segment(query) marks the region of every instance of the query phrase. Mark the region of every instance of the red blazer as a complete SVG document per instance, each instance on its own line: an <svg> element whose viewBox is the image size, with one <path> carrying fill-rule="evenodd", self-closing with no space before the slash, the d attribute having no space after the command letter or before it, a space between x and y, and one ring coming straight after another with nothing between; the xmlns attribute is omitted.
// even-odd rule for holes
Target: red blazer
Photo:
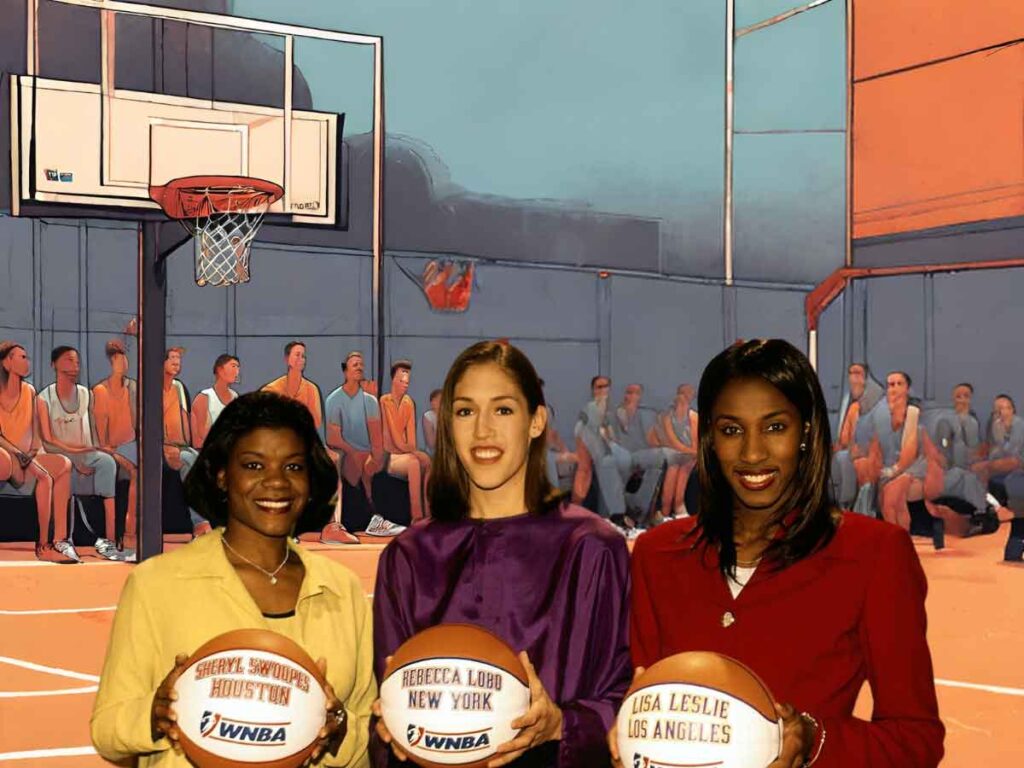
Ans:
<svg viewBox="0 0 1024 768"><path fill-rule="evenodd" d="M944 726L939 719L931 660L926 638L926 579L909 536L901 528L855 514L845 514L836 535L825 548L784 570L773 572L763 563L735 600L718 569L717 553L693 548L694 517L664 524L637 538L632 558L632 602L631 641L634 664L646 667L669 655L692 650L711 650L733 657L748 665L763 679L778 700L813 715L826 729L826 740L817 765L821 768L926 768L938 765L943 753ZM870 683L874 704L871 723L851 716L863 680Z"/></svg>

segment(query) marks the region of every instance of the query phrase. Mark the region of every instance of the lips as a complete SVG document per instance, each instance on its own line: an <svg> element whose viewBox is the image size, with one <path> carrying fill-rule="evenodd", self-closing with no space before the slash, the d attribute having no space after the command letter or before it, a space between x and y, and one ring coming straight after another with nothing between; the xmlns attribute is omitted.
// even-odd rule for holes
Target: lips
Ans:
<svg viewBox="0 0 1024 768"><path fill-rule="evenodd" d="M261 510L270 514L285 514L291 507L292 503L292 499L257 499L254 503Z"/></svg>
<svg viewBox="0 0 1024 768"><path fill-rule="evenodd" d="M743 487L750 491L763 491L770 487L775 481L779 473L775 470L741 471L737 470L735 473Z"/></svg>
<svg viewBox="0 0 1024 768"><path fill-rule="evenodd" d="M499 448L492 446L479 446L471 449L471 454L475 462L479 464L493 464L499 461L503 455L503 451Z"/></svg>

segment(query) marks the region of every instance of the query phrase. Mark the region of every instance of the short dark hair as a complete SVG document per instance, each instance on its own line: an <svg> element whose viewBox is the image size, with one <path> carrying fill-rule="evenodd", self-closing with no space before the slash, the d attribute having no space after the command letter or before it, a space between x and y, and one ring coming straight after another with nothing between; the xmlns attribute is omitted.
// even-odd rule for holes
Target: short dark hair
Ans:
<svg viewBox="0 0 1024 768"><path fill-rule="evenodd" d="M773 386L794 405L807 429L805 441L806 450L801 452L796 474L773 521L780 522L793 512L800 514L765 551L763 558L784 568L825 546L834 535L837 525L833 517L834 502L831 493L831 436L828 410L818 378L805 355L786 341L779 339L763 339L734 344L715 357L705 369L700 380L698 397L699 437L697 464L700 487L698 541L719 551L719 567L724 574L733 573L736 565L736 549L733 537L733 495L714 450L713 409L719 395L731 381L739 379L760 379Z"/></svg>
<svg viewBox="0 0 1024 768"><path fill-rule="evenodd" d="M410 360L401 359L392 363L390 370L390 377L393 378L398 370L405 370L411 373L412 369L412 364Z"/></svg>
<svg viewBox="0 0 1024 768"><path fill-rule="evenodd" d="M173 346L165 349L164 361L168 360L172 353L177 352L181 357L185 352L185 348L178 346Z"/></svg>
<svg viewBox="0 0 1024 768"><path fill-rule="evenodd" d="M284 355L286 359L294 347L299 346L306 347L305 342L294 340L287 343L284 348Z"/></svg>
<svg viewBox="0 0 1024 768"><path fill-rule="evenodd" d="M237 356L225 353L218 356L215 361L213 367L213 372L215 376L219 369L231 361L240 362Z"/></svg>
<svg viewBox="0 0 1024 768"><path fill-rule="evenodd" d="M244 394L227 405L212 426L195 463L184 483L186 499L189 506L215 526L225 525L228 517L227 498L216 482L218 474L227 464L234 446L240 438L257 428L291 429L305 444L309 469L310 498L297 523L296 532L320 530L330 518L333 511L331 502L337 489L338 479L337 469L324 448L308 409L299 402L275 393L259 391Z"/></svg>
<svg viewBox="0 0 1024 768"><path fill-rule="evenodd" d="M452 433L453 405L455 388L468 370L477 365L494 364L501 368L517 385L526 401L531 416L545 403L543 391L533 365L522 351L504 341L481 341L467 348L454 361L445 378L438 418L435 450L427 490L431 512L434 520L464 520L469 514L470 479L457 454ZM546 438L543 433L531 442L527 458L525 486L525 507L530 514L543 514L556 508L564 501L565 495L555 488L548 479L546 465Z"/></svg>
<svg viewBox="0 0 1024 768"><path fill-rule="evenodd" d="M606 379L610 382L611 381L610 377L603 375L597 375L592 377L590 385L592 390L597 381L602 379Z"/></svg>
<svg viewBox="0 0 1024 768"><path fill-rule="evenodd" d="M900 370L892 370L887 375L887 379L889 375L897 374L903 376L907 384L908 388L912 386L912 379L909 374L904 371Z"/></svg>
<svg viewBox="0 0 1024 768"><path fill-rule="evenodd" d="M1016 413L1016 408L1015 403L1013 399L1010 395L1005 393L1001 393L996 396L993 400L1004 399L1009 402L1014 413Z"/></svg>
<svg viewBox="0 0 1024 768"><path fill-rule="evenodd" d="M68 352L79 352L75 347L67 345L62 345L54 348L51 353L51 364L55 364L59 358Z"/></svg>
<svg viewBox="0 0 1024 768"><path fill-rule="evenodd" d="M847 372L849 373L853 367L859 367L863 369L865 376L868 376L870 373L870 369L867 363L855 361L848 366Z"/></svg>
<svg viewBox="0 0 1024 768"><path fill-rule="evenodd" d="M105 346L105 354L108 360L112 360L118 354L127 356L126 348L123 342L115 339L107 342Z"/></svg>
<svg viewBox="0 0 1024 768"><path fill-rule="evenodd" d="M966 387L973 395L974 391L974 388L972 384L968 382L962 382L954 386L953 390L955 390L962 387Z"/></svg>
<svg viewBox="0 0 1024 768"><path fill-rule="evenodd" d="M434 398L439 396L442 395L442 389L435 389L433 390L432 390L429 396L429 400L433 400Z"/></svg>

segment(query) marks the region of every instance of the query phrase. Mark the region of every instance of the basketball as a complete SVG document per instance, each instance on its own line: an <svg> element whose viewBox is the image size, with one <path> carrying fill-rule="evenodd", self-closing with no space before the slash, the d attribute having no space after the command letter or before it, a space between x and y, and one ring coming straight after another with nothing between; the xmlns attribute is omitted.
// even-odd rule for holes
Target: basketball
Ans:
<svg viewBox="0 0 1024 768"><path fill-rule="evenodd" d="M186 662L186 668L174 685L178 698L174 705L180 732L180 743L187 756L200 768L226 768L242 765L263 768L294 768L302 764L310 754L326 718L326 698L323 676L307 653L289 638L267 630L245 629L228 632L212 639L199 648Z"/></svg>
<svg viewBox="0 0 1024 768"><path fill-rule="evenodd" d="M671 656L656 663L635 681L627 693L617 719L617 742L623 765L644 768L685 765L714 765L723 768L764 768L778 757L782 741L782 725L775 710L773 696L756 674L735 659L712 652L689 652Z"/></svg>
<svg viewBox="0 0 1024 768"><path fill-rule="evenodd" d="M428 629L407 640L395 653L388 666L380 690L382 717L396 744L414 761L425 768L448 766L478 768L485 765L499 745L513 738L517 732L509 724L529 709L530 695L526 671L514 651L498 637L479 627L462 624L447 624Z"/></svg>

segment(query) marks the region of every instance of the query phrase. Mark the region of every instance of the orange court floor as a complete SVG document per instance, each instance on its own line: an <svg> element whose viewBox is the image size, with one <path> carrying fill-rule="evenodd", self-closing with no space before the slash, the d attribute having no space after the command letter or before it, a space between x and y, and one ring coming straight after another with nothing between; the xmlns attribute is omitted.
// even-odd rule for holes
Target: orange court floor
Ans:
<svg viewBox="0 0 1024 768"><path fill-rule="evenodd" d="M21 768L83 768L108 765L90 746L88 722L115 606L131 565L106 563L82 547L85 565L63 566L35 562L31 544L1 544L0 549L0 765ZM1006 524L996 534L969 539L949 539L946 551L936 553L927 542L918 542L917 550L929 579L929 637L934 663L940 711L947 729L945 767L968 768L1019 765L1024 755L1024 619L1024 567L1001 562L1007 531ZM370 598L378 559L383 542L366 538L361 546L332 547L315 543L305 544L352 568L361 578ZM870 717L870 696L866 686L856 711L859 716ZM181 546L188 537L167 537L167 548Z"/></svg>

